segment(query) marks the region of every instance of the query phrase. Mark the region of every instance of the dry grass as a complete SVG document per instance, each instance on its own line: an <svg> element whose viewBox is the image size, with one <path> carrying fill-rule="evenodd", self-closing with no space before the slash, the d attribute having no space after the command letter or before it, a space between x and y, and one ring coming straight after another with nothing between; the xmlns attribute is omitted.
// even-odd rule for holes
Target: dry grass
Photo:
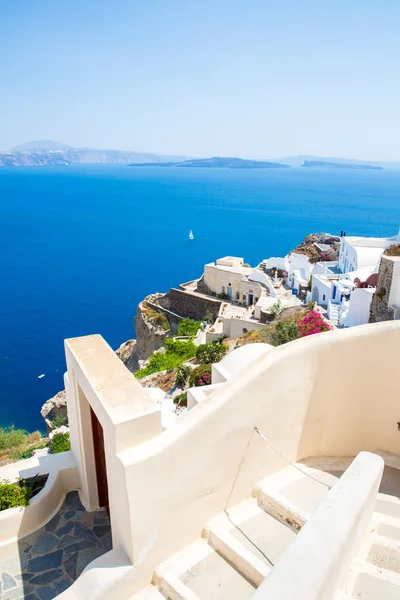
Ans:
<svg viewBox="0 0 400 600"><path fill-rule="evenodd" d="M391 256L400 256L400 244L392 244L389 248L388 247L384 253L384 255Z"/></svg>

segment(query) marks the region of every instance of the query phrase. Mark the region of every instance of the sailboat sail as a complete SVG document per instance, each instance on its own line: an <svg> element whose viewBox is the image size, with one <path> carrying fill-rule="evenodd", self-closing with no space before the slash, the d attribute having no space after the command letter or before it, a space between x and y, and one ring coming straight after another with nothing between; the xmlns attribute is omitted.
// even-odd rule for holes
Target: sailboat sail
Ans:
<svg viewBox="0 0 400 600"><path fill-rule="evenodd" d="M192 230L190 230L189 235L189 239L193 240L194 238L194 236Z"/></svg>

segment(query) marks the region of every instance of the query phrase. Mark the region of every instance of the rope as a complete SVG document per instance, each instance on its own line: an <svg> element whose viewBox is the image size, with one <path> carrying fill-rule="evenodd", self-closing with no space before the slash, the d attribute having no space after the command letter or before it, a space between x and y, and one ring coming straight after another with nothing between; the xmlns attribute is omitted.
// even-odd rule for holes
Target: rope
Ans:
<svg viewBox="0 0 400 600"><path fill-rule="evenodd" d="M229 521L237 530L241 532L244 537L260 552L271 565L273 568L274 564L271 560L248 536L237 524L232 521L228 511L228 507L240 473L252 440L255 432L259 435L261 439L289 464L304 475L330 489L332 486L314 477L305 471L301 469L294 463L284 456L261 432L258 427L254 427L244 450L244 452L239 464L234 480L225 505L224 511Z"/></svg>
<svg viewBox="0 0 400 600"><path fill-rule="evenodd" d="M288 459L262 434L258 427L254 427L254 431L259 435L264 442L268 445L281 457L289 464L300 472L304 475L330 489L332 488L332 486L314 477L302 469L297 465ZM236 481L237 477L235 480Z"/></svg>

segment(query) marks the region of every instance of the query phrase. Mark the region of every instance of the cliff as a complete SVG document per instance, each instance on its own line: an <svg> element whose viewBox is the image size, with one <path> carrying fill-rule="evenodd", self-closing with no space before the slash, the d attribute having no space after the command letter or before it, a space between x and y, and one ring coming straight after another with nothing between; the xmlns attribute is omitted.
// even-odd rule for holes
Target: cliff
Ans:
<svg viewBox="0 0 400 600"><path fill-rule="evenodd" d="M319 234L308 234L299 245L291 251L291 253L304 254L308 257L311 263L315 263L321 260L329 260L333 261L338 260L340 243L340 237L332 235L328 233L323 233ZM322 249L317 246L320 244L325 246L329 246L329 248Z"/></svg>
<svg viewBox="0 0 400 600"><path fill-rule="evenodd" d="M126 164L130 162L141 163L146 163L150 161L157 164L173 160L177 162L184 159L186 157L160 155L149 153L144 153L115 150L106 150L90 148L76 148L48 140L32 142L18 146L8 152L0 152L0 166L8 167L21 166L57 166L62 165L66 166L74 164Z"/></svg>

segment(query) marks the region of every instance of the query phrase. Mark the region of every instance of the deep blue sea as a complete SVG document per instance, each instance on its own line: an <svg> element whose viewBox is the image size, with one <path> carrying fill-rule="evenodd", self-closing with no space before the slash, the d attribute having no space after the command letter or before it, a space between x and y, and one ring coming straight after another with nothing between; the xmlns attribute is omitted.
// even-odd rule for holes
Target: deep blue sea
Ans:
<svg viewBox="0 0 400 600"><path fill-rule="evenodd" d="M101 333L113 348L134 335L133 320L138 302L150 292L163 291L200 275L205 263L227 254L243 256L252 265L271 255L282 255L298 244L307 233L328 231L338 235L342 228L349 235L395 235L400 224L400 171L341 171L294 169L268 170L181 169L82 165L74 167L0 168L0 425L14 424L31 430L45 427L40 415L41 404L63 388L64 357L63 338L94 333ZM187 240L191 228L196 239Z"/></svg>

